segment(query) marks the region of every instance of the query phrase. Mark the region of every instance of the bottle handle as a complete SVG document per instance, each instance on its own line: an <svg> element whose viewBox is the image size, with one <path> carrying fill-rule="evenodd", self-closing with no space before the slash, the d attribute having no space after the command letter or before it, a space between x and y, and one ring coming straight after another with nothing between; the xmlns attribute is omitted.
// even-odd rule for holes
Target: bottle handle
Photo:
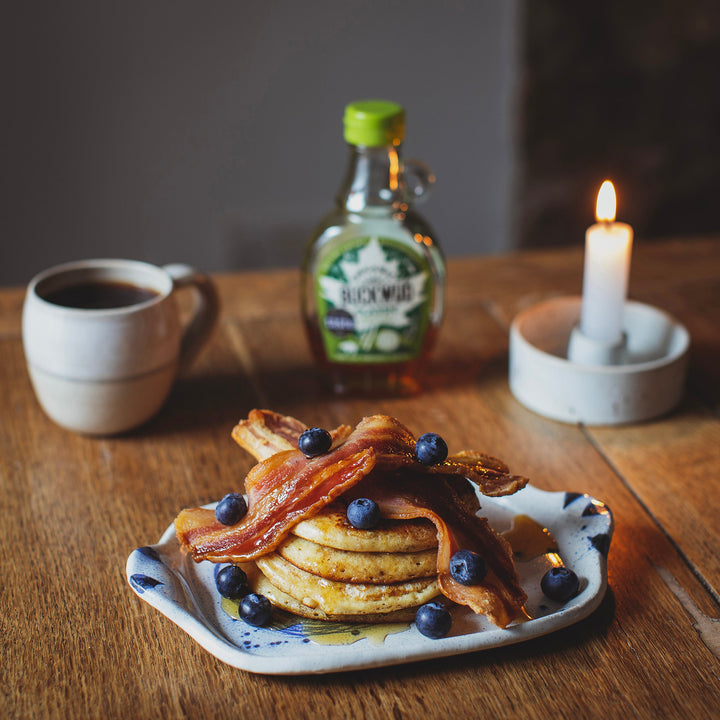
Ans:
<svg viewBox="0 0 720 720"><path fill-rule="evenodd" d="M181 374L187 371L209 338L216 323L219 315L219 301L215 286L206 274L196 271L193 267L183 264L170 264L162 268L172 277L175 289L190 287L196 291L196 303L193 316L185 326L180 342L179 365L178 372Z"/></svg>
<svg viewBox="0 0 720 720"><path fill-rule="evenodd" d="M420 202L424 202L430 195L436 179L434 174L429 166L425 163L416 159L409 159L404 162L403 173L403 178L405 186L405 200L410 204Z"/></svg>

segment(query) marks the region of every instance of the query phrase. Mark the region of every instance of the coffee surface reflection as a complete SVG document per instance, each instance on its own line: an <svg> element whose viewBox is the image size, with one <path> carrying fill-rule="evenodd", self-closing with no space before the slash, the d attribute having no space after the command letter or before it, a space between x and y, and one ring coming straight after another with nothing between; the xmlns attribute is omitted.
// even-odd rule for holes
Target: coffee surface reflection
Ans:
<svg viewBox="0 0 720 720"><path fill-rule="evenodd" d="M158 297L160 293L152 289L120 281L107 281L103 280L76 284L50 291L43 297L47 302L66 307L84 309L108 309L124 307L139 304Z"/></svg>

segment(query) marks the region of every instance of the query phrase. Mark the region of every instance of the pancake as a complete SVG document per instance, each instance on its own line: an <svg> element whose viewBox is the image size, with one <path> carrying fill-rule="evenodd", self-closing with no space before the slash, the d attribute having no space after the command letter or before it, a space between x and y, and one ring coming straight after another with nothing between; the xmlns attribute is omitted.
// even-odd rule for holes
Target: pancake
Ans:
<svg viewBox="0 0 720 720"><path fill-rule="evenodd" d="M264 595L274 606L301 617L325 621L373 624L371 623L413 622L417 608L413 607L384 613L348 614L328 614L317 608L311 608L274 586L264 575L258 573L250 582L253 591Z"/></svg>
<svg viewBox="0 0 720 720"><path fill-rule="evenodd" d="M437 596L437 539L435 526L427 520L383 520L374 530L357 530L347 521L344 503L332 503L316 515L299 523L275 552L256 560L257 574L251 584L275 605L290 612L308 618L363 623L412 621L418 606Z"/></svg>
<svg viewBox="0 0 720 720"><path fill-rule="evenodd" d="M374 530L355 529L347 520L345 506L340 503L331 503L313 517L303 520L295 525L291 532L296 536L324 546L355 552L396 553L411 553L437 548L437 532L433 523L423 518L408 520L391 520L383 519Z"/></svg>
<svg viewBox="0 0 720 720"><path fill-rule="evenodd" d="M344 583L327 579L302 570L275 553L271 553L255 560L256 566L275 587L290 595L308 608L317 609L328 615L350 615L383 613L415 607L424 603L439 594L437 576L416 579L398 583Z"/></svg>
<svg viewBox="0 0 720 720"><path fill-rule="evenodd" d="M372 552L357 552L341 550L312 542L298 537L292 536L278 547L276 552L297 567L318 576L335 581L357 583L396 583L437 574L437 549L406 553Z"/></svg>

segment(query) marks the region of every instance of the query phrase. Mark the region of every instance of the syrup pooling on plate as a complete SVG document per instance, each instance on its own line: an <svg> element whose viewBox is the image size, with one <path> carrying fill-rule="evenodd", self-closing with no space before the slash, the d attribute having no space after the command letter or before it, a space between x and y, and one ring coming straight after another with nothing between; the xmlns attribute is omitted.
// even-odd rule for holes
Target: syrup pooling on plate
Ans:
<svg viewBox="0 0 720 720"><path fill-rule="evenodd" d="M367 639L371 644L381 645L387 636L406 631L410 626L410 622L398 623L388 623L366 624L331 622L302 618L282 610L275 610L269 629L284 634L306 638L315 644L333 646L351 645L363 639ZM221 604L222 610L235 620L240 620L239 609L239 600L223 598Z"/></svg>
<svg viewBox="0 0 720 720"><path fill-rule="evenodd" d="M559 559L559 548L557 542L548 530L528 515L514 515L511 528L502 534L510 544L516 561L527 562L544 555Z"/></svg>

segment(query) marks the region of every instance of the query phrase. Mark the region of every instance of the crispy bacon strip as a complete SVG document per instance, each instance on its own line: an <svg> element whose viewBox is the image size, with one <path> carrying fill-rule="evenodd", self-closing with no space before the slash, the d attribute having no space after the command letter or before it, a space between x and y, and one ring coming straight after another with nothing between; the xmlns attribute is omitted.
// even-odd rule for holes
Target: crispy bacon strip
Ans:
<svg viewBox="0 0 720 720"><path fill-rule="evenodd" d="M438 475L457 475L466 478L476 484L482 493L492 497L512 494L527 484L527 478L510 474L506 464L494 457L474 451L463 451L450 456L442 463L432 466L424 466L414 460L415 439L408 429L394 418L387 416L372 416L377 419L375 437L378 468L389 470L410 469L414 475L420 472ZM275 453L297 446L300 434L306 429L305 425L296 419L266 410L252 410L246 420L240 422L233 430L233 438L260 461ZM332 432L334 446L340 443L350 434L350 427L343 425Z"/></svg>
<svg viewBox="0 0 720 720"><path fill-rule="evenodd" d="M503 628L519 616L527 597L519 582L512 558L512 550L508 542L492 529L485 518L479 517L460 491L454 477L415 476L387 477L377 471L346 493L348 500L359 496L372 498L379 505L382 516L391 519L403 519L426 518L436 525L438 540L438 583L443 595L459 604L468 606L476 613L485 615L496 625ZM452 555L460 549L470 549L481 555L487 562L488 574L480 585L466 586L456 582L450 575L449 566Z"/></svg>
<svg viewBox="0 0 720 720"><path fill-rule="evenodd" d="M191 552L195 560L207 559L221 561L231 557L237 561L253 559L274 549L297 522L312 515L355 484L373 469L379 456L392 456L407 452L407 430L397 421L386 416L377 415L363 419L341 444L320 456L308 460L299 450L284 450L265 459L253 467L245 479L245 488L248 495L248 513L238 525L227 527L217 522L212 511L199 508L183 510L175 520L176 533L182 547ZM281 437L277 446L285 441Z"/></svg>
<svg viewBox="0 0 720 720"><path fill-rule="evenodd" d="M239 561L253 559L274 549L297 522L315 513L370 472L375 464L375 453L371 447L358 447L358 443L347 443L335 451L309 461L297 450L280 452L255 466L247 477L256 476L249 499L248 512L241 522L232 526L225 526L216 521L214 511L200 508L182 510L175 521L176 534L183 548L190 551L197 562L203 559L222 561L231 557Z"/></svg>
<svg viewBox="0 0 720 720"><path fill-rule="evenodd" d="M259 461L264 460L278 452L297 448L297 438L307 427L297 419L271 411L254 409L250 411L248 418L239 422L232 430L232 438Z"/></svg>
<svg viewBox="0 0 720 720"><path fill-rule="evenodd" d="M481 493L490 497L495 497L513 494L524 487L529 480L525 477L511 474L503 462L486 454L473 451L462 451L448 457L443 463L426 468L425 472L432 475L457 475L465 478L477 485Z"/></svg>
<svg viewBox="0 0 720 720"><path fill-rule="evenodd" d="M278 452L297 448L300 435L306 430L307 426L295 418L267 410L254 409L250 411L247 419L241 421L233 428L232 436L235 441L259 461L264 460ZM331 432L335 446L347 438L352 429L346 425L342 425Z"/></svg>
<svg viewBox="0 0 720 720"><path fill-rule="evenodd" d="M407 430L397 421L386 416L377 415L363 419L348 437L329 452L316 458L308 459L298 450L285 450L270 456L252 468L245 480L249 511L239 524L229 527L219 525L211 511L197 509L183 510L175 521L177 535L182 547L190 551L196 560L209 559L218 561L232 556L235 560L250 560L275 548L297 522L314 514L370 472L380 455L389 456L407 452ZM286 440L282 438L276 442L280 445ZM340 428L338 438L345 433Z"/></svg>

